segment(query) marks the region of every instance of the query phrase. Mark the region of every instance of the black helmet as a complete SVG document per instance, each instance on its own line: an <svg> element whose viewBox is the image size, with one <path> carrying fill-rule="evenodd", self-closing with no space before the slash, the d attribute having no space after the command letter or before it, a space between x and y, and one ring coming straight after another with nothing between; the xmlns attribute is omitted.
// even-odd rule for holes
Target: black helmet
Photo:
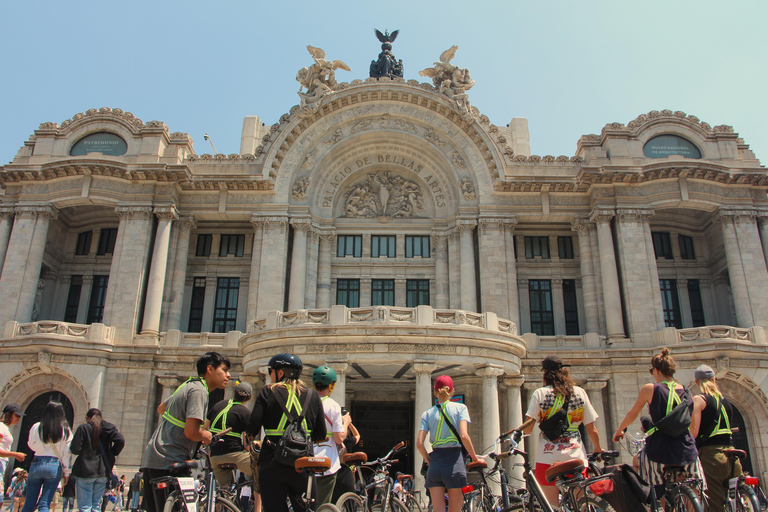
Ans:
<svg viewBox="0 0 768 512"><path fill-rule="evenodd" d="M298 379L301 373L303 366L301 360L295 355L287 353L281 353L273 356L268 363L268 368L276 371L281 369L284 370L284 378L293 379Z"/></svg>

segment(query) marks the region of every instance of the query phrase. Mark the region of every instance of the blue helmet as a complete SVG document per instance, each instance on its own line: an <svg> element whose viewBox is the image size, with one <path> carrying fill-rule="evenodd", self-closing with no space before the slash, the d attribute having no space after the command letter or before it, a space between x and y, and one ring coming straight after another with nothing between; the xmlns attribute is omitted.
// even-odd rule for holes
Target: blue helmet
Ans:
<svg viewBox="0 0 768 512"><path fill-rule="evenodd" d="M281 353L273 356L268 363L268 368L272 369L276 371L282 369L284 372L284 379L298 379L302 371L303 367L302 363L298 356L287 353Z"/></svg>

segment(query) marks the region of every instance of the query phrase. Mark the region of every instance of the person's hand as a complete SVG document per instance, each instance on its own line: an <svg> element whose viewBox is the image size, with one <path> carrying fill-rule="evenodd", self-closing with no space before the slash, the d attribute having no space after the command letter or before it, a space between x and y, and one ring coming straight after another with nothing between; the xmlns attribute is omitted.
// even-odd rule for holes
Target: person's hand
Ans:
<svg viewBox="0 0 768 512"><path fill-rule="evenodd" d="M213 435L210 431L205 430L201 430L201 435L202 439L201 441L203 445L207 445L211 444Z"/></svg>
<svg viewBox="0 0 768 512"><path fill-rule="evenodd" d="M64 476L63 478L63 482L64 486L66 486L68 482L69 478L68 476Z"/></svg>
<svg viewBox="0 0 768 512"><path fill-rule="evenodd" d="M22 462L25 460L26 456L26 454L21 452L17 452L14 454L14 458L20 462Z"/></svg>
<svg viewBox="0 0 768 512"><path fill-rule="evenodd" d="M617 430L613 437L613 440L614 442L618 442L622 440L624 436L624 432L623 431L619 431Z"/></svg>

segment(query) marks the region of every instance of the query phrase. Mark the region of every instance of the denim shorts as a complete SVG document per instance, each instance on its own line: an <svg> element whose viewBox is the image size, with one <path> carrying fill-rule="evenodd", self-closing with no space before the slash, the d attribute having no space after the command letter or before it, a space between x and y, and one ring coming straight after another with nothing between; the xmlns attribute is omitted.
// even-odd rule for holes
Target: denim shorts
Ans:
<svg viewBox="0 0 768 512"><path fill-rule="evenodd" d="M426 477L425 488L439 487L443 487L447 489L452 489L461 488L467 485L466 467L461 447L452 447L448 448L436 448L430 455L429 469Z"/></svg>

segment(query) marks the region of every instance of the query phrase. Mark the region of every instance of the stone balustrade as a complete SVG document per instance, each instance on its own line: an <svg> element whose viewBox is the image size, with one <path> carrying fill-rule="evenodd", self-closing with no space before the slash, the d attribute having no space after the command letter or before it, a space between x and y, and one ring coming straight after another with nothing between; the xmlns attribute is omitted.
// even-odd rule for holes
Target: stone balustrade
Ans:
<svg viewBox="0 0 768 512"><path fill-rule="evenodd" d="M677 329L673 327L668 327L656 332L656 340L659 345L682 344L723 341L750 343L760 345L764 345L768 344L768 340L764 329L759 326L755 326L748 328L742 328L730 326L715 325L681 329Z"/></svg>
<svg viewBox="0 0 768 512"><path fill-rule="evenodd" d="M587 333L583 335L566 335L540 336L534 333L526 333L521 336L525 339L529 349L595 349L607 346L607 337L599 335L596 333Z"/></svg>
<svg viewBox="0 0 768 512"><path fill-rule="evenodd" d="M49 320L35 322L21 323L14 321L8 321L5 326L4 335L5 340L31 338L54 338L66 340L114 344L115 328L100 323L86 324L80 324Z"/></svg>
<svg viewBox="0 0 768 512"><path fill-rule="evenodd" d="M214 333L208 332L194 333L182 332L178 330L172 329L160 335L160 344L169 347L194 347L198 346L228 348L237 348L238 342L242 335L241 331L230 331L226 333Z"/></svg>

